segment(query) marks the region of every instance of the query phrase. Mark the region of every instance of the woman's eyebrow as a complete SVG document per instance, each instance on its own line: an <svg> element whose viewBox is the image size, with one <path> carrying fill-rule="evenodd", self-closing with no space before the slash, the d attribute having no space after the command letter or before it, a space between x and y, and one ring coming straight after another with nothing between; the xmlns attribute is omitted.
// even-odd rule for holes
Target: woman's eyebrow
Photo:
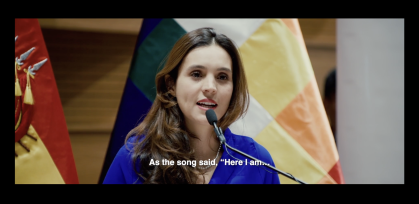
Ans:
<svg viewBox="0 0 419 204"><path fill-rule="evenodd" d="M223 67L216 69L219 71L223 71L230 72L231 74L231 69Z"/></svg>
<svg viewBox="0 0 419 204"><path fill-rule="evenodd" d="M190 66L189 66L188 70L199 68L197 69L206 69L206 67L201 65L192 65Z"/></svg>
<svg viewBox="0 0 419 204"><path fill-rule="evenodd" d="M188 70L195 69L208 69L204 66L200 65L192 65L190 66L189 66ZM231 69L224 67L220 67L222 68L218 68L217 71L223 71L230 72L231 74Z"/></svg>

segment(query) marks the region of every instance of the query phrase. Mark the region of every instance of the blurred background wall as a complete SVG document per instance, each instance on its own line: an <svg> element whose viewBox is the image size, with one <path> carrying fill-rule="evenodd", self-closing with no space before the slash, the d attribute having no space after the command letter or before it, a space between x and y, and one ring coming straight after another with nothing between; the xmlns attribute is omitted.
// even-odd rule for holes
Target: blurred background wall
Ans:
<svg viewBox="0 0 419 204"><path fill-rule="evenodd" d="M98 182L111 133L116 117L134 50L135 45L141 25L142 19L50 19L39 19L39 20L49 54L65 115L80 183L85 184L97 184ZM299 19L300 25L319 88L323 97L324 89L324 83L326 76L332 68L336 66L336 19Z"/></svg>
<svg viewBox="0 0 419 204"><path fill-rule="evenodd" d="M337 19L337 64L338 68L337 77L338 84L337 89L337 137L339 154L343 173L347 183L368 184L372 183L381 184L404 184L405 159L404 154L404 45L404 19Z"/></svg>

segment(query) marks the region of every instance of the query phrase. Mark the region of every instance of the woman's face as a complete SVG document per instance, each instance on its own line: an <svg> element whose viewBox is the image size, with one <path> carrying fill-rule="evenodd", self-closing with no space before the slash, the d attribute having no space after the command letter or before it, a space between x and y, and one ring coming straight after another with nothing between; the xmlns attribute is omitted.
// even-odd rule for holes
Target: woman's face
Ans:
<svg viewBox="0 0 419 204"><path fill-rule="evenodd" d="M226 112L229 105L233 90L233 75L232 62L230 56L224 49L217 45L211 45L209 46L199 47L190 51L184 59L180 66L178 73L178 78L175 85L174 90L177 101L180 108L185 117L187 125L202 124L209 125L205 113L207 109L213 109L217 115L218 121Z"/></svg>

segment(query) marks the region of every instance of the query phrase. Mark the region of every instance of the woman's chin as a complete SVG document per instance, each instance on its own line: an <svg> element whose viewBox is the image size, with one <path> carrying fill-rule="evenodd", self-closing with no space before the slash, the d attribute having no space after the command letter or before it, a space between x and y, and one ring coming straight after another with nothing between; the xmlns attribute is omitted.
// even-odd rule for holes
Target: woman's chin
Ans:
<svg viewBox="0 0 419 204"><path fill-rule="evenodd" d="M196 118L195 123L197 126L211 126L208 121L206 117L206 115L204 115L198 118Z"/></svg>

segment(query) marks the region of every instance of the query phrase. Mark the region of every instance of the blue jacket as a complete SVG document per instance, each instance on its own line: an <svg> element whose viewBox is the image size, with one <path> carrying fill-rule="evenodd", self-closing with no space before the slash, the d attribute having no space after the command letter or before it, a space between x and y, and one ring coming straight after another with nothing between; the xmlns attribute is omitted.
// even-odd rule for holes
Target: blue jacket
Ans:
<svg viewBox="0 0 419 204"><path fill-rule="evenodd" d="M209 184L280 184L278 173L262 165L251 164L251 160L232 150L227 148L223 145L222 147L224 151L211 179ZM105 178L103 184L141 184L142 180L138 177L133 169L131 155L126 146L121 147L109 169ZM266 149L251 138L246 136L237 135L233 133L227 128L224 133L226 139L226 143L232 147L263 161L268 164L274 166L274 163L270 154ZM235 158L242 160L242 165L233 165L227 162L236 160ZM129 141L133 141L134 137L130 137ZM133 147L128 145L130 150Z"/></svg>

